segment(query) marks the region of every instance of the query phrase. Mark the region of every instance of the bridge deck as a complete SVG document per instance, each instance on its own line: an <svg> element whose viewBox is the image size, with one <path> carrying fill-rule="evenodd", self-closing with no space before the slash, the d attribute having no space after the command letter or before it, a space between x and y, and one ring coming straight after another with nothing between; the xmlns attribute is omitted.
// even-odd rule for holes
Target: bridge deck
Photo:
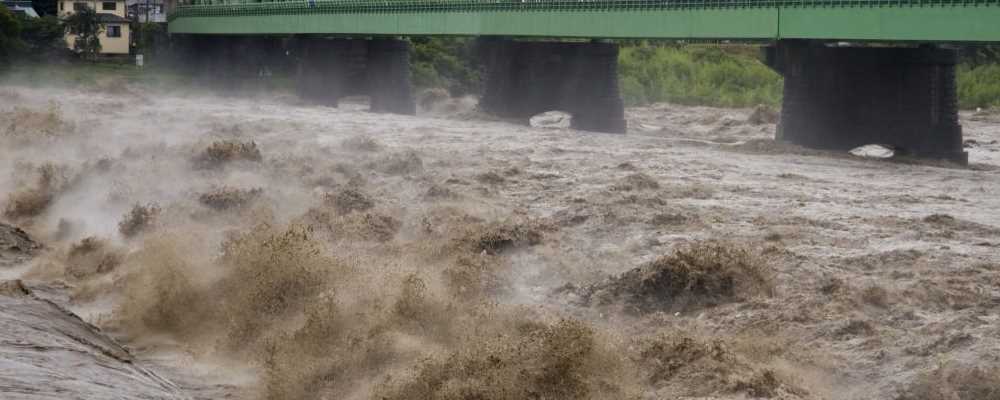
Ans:
<svg viewBox="0 0 1000 400"><path fill-rule="evenodd" d="M887 41L1000 42L1000 0L762 0L429 0L289 0L267 1L237 0L203 0L193 4L180 5L170 17L170 33L279 35L289 34L398 35L467 35L533 37L604 38L724 39L745 40L810 39Z"/></svg>

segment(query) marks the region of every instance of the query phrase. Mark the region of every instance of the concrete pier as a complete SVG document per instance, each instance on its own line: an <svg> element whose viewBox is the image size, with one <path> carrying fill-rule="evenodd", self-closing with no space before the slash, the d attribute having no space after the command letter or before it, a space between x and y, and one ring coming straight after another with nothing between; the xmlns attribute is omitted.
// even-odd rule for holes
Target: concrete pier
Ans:
<svg viewBox="0 0 1000 400"><path fill-rule="evenodd" d="M416 114L416 107L412 92L409 55L410 47L408 41L397 39L374 39L367 42L367 77L371 111L411 115Z"/></svg>
<svg viewBox="0 0 1000 400"><path fill-rule="evenodd" d="M957 51L929 46L904 48L878 47L832 47L805 41L781 42L767 50L768 64L784 76L784 101L776 139L814 148L837 150L848 150L862 145L877 144L895 149L898 154L923 158L945 159L961 163L967 163L967 155L963 150L962 129L958 122L955 70Z"/></svg>
<svg viewBox="0 0 1000 400"><path fill-rule="evenodd" d="M297 90L302 98L330 106L337 106L341 98L352 95L368 95L371 100L371 111L415 115L415 104L410 83L409 42L398 39L355 39L302 37L296 39L295 51L298 57L298 67Z"/></svg>
<svg viewBox="0 0 1000 400"><path fill-rule="evenodd" d="M178 63L181 68L196 78L202 86L212 88L223 93L229 93L266 86L272 72L286 68L287 61L284 55L284 44L280 38L263 36L207 35L176 35L172 39L173 51L186 62Z"/></svg>
<svg viewBox="0 0 1000 400"><path fill-rule="evenodd" d="M487 69L485 89L479 105L485 111L502 117L526 120L532 116L547 111L565 111L572 115L572 126L577 129L599 132L622 133L626 131L624 108L618 87L617 66L618 48L616 44L600 42L567 43L561 42L526 42L506 40L486 39L480 41L480 56Z"/></svg>

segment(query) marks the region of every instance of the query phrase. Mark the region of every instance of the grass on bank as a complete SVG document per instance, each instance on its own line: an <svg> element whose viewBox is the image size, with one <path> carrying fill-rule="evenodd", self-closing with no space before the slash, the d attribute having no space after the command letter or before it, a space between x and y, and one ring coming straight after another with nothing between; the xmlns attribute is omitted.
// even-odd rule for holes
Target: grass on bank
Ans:
<svg viewBox="0 0 1000 400"><path fill-rule="evenodd" d="M759 60L759 47L747 45L685 45L653 46L646 44L621 47L619 73L622 96L628 105L641 105L659 102L726 107L747 107L761 104L780 106L782 98L782 78ZM965 60L956 70L959 105L961 109L1000 108L1000 64L987 60Z"/></svg>
<svg viewBox="0 0 1000 400"><path fill-rule="evenodd" d="M780 106L782 89L782 78L760 61L758 47L745 45L687 45L655 46L643 44L635 46L622 46L619 59L619 72L622 95L627 105L640 105L658 102L666 102L688 105L701 105L725 107L746 107L762 104Z"/></svg>
<svg viewBox="0 0 1000 400"><path fill-rule="evenodd" d="M214 82L203 76L192 74L181 69L171 67L168 63L159 64L152 62L141 68L133 64L117 61L105 61L93 62L74 61L70 62L46 63L25 62L16 64L0 74L0 84L41 87L56 87L95 90L110 93L123 93L128 91L127 84L164 91L206 92L212 91ZM258 81L246 80L244 85L232 89L234 94L250 94L256 91L279 91L285 93L295 91L295 78L286 74L276 72L272 77Z"/></svg>
<svg viewBox="0 0 1000 400"><path fill-rule="evenodd" d="M957 84L960 109L991 108L1000 108L1000 64L983 64L978 66L960 65L957 71L958 82Z"/></svg>
<svg viewBox="0 0 1000 400"><path fill-rule="evenodd" d="M15 64L7 71L0 75L0 83L45 87L64 87L79 88L96 87L114 82L119 82L133 84L145 84L164 88L184 86L190 86L193 81L191 77L164 67L151 66L140 68L132 64L109 62L61 62L44 64L38 63L27 63Z"/></svg>

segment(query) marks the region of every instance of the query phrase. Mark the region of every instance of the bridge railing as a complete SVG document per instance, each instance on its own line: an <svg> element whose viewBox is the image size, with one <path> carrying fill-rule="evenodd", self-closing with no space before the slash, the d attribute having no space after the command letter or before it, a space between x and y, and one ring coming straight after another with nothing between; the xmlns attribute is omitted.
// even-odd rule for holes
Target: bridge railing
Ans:
<svg viewBox="0 0 1000 400"><path fill-rule="evenodd" d="M334 14L369 13L471 12L530 11L614 11L682 9L747 8L858 7L925 7L999 5L1000 0L188 0L181 2L170 16L171 20L178 17L270 15L323 13Z"/></svg>

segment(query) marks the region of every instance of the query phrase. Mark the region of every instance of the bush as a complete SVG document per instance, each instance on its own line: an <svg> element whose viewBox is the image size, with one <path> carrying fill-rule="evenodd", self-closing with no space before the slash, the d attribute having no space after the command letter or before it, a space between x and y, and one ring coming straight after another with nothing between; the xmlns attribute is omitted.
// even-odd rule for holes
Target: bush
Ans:
<svg viewBox="0 0 1000 400"><path fill-rule="evenodd" d="M463 38L414 38L413 43L413 50L411 54L413 83L419 88L444 87L453 95L458 96L473 93L478 93L481 86L479 69L470 40Z"/></svg>
<svg viewBox="0 0 1000 400"><path fill-rule="evenodd" d="M67 32L75 37L73 49L85 59L93 60L97 58L102 48L100 41L99 36L103 31L103 26L99 21L98 13L93 9L85 6L84 8L72 14L64 20Z"/></svg>
<svg viewBox="0 0 1000 400"><path fill-rule="evenodd" d="M19 38L20 37L21 27L19 21L4 5L0 4L0 68L4 67L11 60L13 55L21 49L22 44Z"/></svg>
<svg viewBox="0 0 1000 400"><path fill-rule="evenodd" d="M1000 107L1000 64L985 64L973 66L968 64L959 66L957 73L958 79L957 85L960 108L965 109Z"/></svg>
<svg viewBox="0 0 1000 400"><path fill-rule="evenodd" d="M747 107L759 104L780 105L782 86L781 77L756 58L757 47L747 46L722 47L716 46L655 46L643 44L621 48L619 60L622 95L627 105L639 105L657 102L667 102L691 105L705 105L727 107Z"/></svg>
<svg viewBox="0 0 1000 400"><path fill-rule="evenodd" d="M22 29L21 38L25 44L25 58L30 61L39 62L45 62L60 59L68 52L64 36L65 28L60 20L54 15L47 15L40 18L26 18L21 20Z"/></svg>
<svg viewBox="0 0 1000 400"><path fill-rule="evenodd" d="M746 107L758 105L780 106L782 97L782 78L757 59L755 46L679 45L656 46L641 43L623 45L619 59L619 76L622 95L627 105L643 105L658 102L668 102L687 105L701 105L727 107ZM988 45L964 50L962 61L957 71L959 106L963 109L1000 107L1000 50Z"/></svg>

